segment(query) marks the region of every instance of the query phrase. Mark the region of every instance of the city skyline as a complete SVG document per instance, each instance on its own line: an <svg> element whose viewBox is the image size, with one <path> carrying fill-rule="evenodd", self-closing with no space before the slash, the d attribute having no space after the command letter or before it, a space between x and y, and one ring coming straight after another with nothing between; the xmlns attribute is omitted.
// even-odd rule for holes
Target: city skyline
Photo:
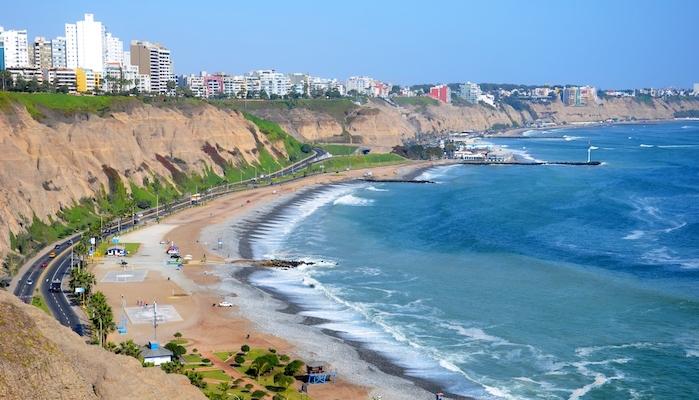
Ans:
<svg viewBox="0 0 699 400"><path fill-rule="evenodd" d="M48 3L26 13L21 5L8 10L0 25L8 29L27 29L29 41L39 35L49 39L63 35L64 24L91 13L126 44L135 39L163 43L176 55L175 72L179 75L207 70L237 73L270 68L287 72L306 72L317 75L344 79L354 75L367 75L398 84L445 83L472 81L539 85L550 84L592 84L602 88L671 87L691 88L699 69L699 56L691 37L699 36L699 26L689 23L691 11L699 7L689 2L675 0L670 7L635 1L633 9L624 9L628 2L621 2L605 10L605 15L597 15L592 4L565 5L540 2L524 6L508 1L489 8L476 3L464 5L445 2L439 8L442 19L433 19L434 11L409 3L400 8L357 2L339 12L336 5L316 5L302 1L294 6L278 3L276 12L260 19L262 11L246 4L218 5L216 13L211 13L212 7L201 6L201 15L178 5L158 8L158 2L139 4L137 13L123 11L131 8L77 1L59 5ZM520 32L515 36L508 27L509 39L497 32L505 25ZM455 24L454 15L468 16ZM184 20L192 29L180 29ZM486 21L481 16L487 12L492 16ZM147 18L157 12L162 18ZM231 18L232 24L223 24L225 18ZM624 43L625 47L614 47L616 43ZM675 33L671 41L667 32Z"/></svg>

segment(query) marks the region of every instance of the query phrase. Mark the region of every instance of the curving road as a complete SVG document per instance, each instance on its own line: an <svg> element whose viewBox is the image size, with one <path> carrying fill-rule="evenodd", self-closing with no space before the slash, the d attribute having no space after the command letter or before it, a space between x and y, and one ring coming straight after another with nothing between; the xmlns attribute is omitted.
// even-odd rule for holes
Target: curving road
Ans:
<svg viewBox="0 0 699 400"><path fill-rule="evenodd" d="M49 257L47 249L43 249L44 255L36 259L29 267L17 283L14 294L25 302L29 304L38 285L43 297L54 317L62 324L69 327L80 335L85 335L87 330L73 309L67 295L69 291L63 291L63 280L70 274L71 246L80 239L81 234L76 234L55 246L53 250L57 255L53 260ZM139 220L127 219L118 224L114 222L102 231L102 238L126 229L139 222L154 219L168 215L191 206L190 198L186 199L143 211L139 213ZM269 175L270 178L278 177L331 157L329 153L320 148L313 148L313 155L290 166ZM236 191L244 190L245 186L226 184L217 188L213 188L203 193L202 202ZM61 290L51 291L51 283L56 280L61 280ZM256 179L250 179L240 183L256 183ZM45 273L41 266L48 263Z"/></svg>

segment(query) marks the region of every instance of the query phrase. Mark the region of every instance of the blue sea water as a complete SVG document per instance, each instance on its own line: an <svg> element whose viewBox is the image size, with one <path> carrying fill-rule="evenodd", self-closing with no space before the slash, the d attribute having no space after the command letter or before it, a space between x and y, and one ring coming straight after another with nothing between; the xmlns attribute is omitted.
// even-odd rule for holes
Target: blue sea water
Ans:
<svg viewBox="0 0 699 400"><path fill-rule="evenodd" d="M540 160L586 160L588 144L598 147L591 155L604 164L597 167L547 166L448 166L427 171L424 177L438 181L435 185L385 184L352 184L333 186L289 208L283 222L271 221L253 245L257 256L270 255L313 259L320 263L300 270L258 272L253 277L254 283L282 292L304 309L303 314L327 319L321 326L378 352L404 368L407 375L426 379L452 393L483 398L570 399L699 399L699 121L680 121L659 124L606 126L531 133L530 138L493 140Z"/></svg>

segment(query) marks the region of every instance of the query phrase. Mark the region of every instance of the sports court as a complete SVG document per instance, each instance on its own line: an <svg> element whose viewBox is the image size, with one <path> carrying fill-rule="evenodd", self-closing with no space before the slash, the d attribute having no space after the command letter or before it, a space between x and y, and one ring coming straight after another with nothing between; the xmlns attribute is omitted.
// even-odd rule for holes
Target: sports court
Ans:
<svg viewBox="0 0 699 400"><path fill-rule="evenodd" d="M134 270L110 271L105 274L105 275L100 282L107 283L127 283L140 282L144 281L148 271L144 269L138 269Z"/></svg>
<svg viewBox="0 0 699 400"><path fill-rule="evenodd" d="M133 307L126 307L126 312L129 319L132 324L153 324L153 305L150 304L144 307L139 306ZM158 304L156 314L156 321L159 323L164 323L182 321L182 318L172 305Z"/></svg>

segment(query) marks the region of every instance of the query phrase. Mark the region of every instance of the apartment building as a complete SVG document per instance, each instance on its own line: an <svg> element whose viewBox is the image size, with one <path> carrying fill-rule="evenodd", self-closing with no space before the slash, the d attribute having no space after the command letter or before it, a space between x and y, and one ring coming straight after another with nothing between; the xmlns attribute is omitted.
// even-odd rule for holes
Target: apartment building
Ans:
<svg viewBox="0 0 699 400"><path fill-rule="evenodd" d="M29 56L29 49L27 39L27 30L4 30L0 26L0 36L3 43L3 54L4 68L8 69L13 68L30 68L33 66Z"/></svg>
<svg viewBox="0 0 699 400"><path fill-rule="evenodd" d="M65 37L57 37L51 40L51 55L52 61L51 63L53 68L67 68L66 57L66 41Z"/></svg>
<svg viewBox="0 0 699 400"><path fill-rule="evenodd" d="M167 86L168 82L175 81L173 70L170 50L161 45L143 41L133 40L130 46L130 64L138 67L139 73L150 76L150 84L152 92L160 94L169 94Z"/></svg>

